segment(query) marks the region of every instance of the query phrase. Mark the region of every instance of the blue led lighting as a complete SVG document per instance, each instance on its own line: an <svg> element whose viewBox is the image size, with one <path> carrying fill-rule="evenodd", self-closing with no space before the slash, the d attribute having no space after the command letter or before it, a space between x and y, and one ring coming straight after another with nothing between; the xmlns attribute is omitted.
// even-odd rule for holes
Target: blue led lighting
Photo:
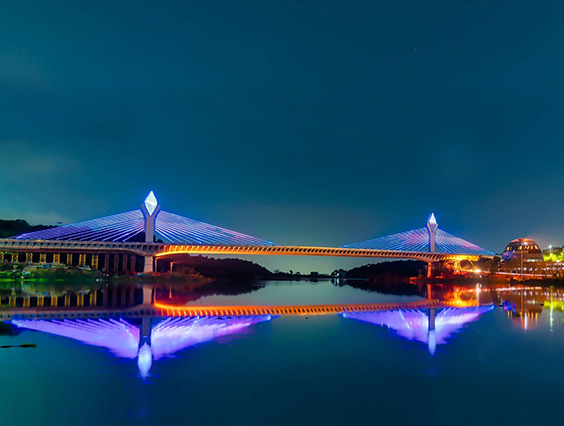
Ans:
<svg viewBox="0 0 564 426"><path fill-rule="evenodd" d="M466 324L478 320L481 315L494 309L493 305L462 308L446 308L437 313L435 319L435 330L429 330L429 318L427 313L419 310L400 310L360 313L356 312L346 312L340 315L344 318L348 318L362 321L374 324L380 326L385 326L396 331L397 335L403 338L410 340L418 341L429 345L429 351L433 354L435 353L436 345L446 344L451 335L457 332Z"/></svg>
<svg viewBox="0 0 564 426"><path fill-rule="evenodd" d="M14 236L15 239L93 241L116 242L126 242L144 231L144 218L140 209L133 211L85 221L54 228ZM161 211L156 218L155 231L164 242L172 244L205 245L238 245L261 246L274 246L273 242L254 237L163 211Z"/></svg>
<svg viewBox="0 0 564 426"><path fill-rule="evenodd" d="M420 252L429 252L429 233L426 227L422 227L417 229L351 244L342 247L347 248L383 250ZM490 256L496 253L485 249L463 239L437 228L436 235L436 245L435 249L437 253L459 254L480 255L486 255Z"/></svg>

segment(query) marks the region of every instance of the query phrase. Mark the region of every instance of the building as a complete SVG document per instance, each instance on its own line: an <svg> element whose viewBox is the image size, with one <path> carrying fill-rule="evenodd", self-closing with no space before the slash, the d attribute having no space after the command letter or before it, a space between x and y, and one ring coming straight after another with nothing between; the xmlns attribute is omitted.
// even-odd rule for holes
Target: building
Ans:
<svg viewBox="0 0 564 426"><path fill-rule="evenodd" d="M507 246L502 255L503 261L520 260L523 255L523 261L530 262L543 261L544 259L542 251L536 242L527 238L520 238L512 240Z"/></svg>

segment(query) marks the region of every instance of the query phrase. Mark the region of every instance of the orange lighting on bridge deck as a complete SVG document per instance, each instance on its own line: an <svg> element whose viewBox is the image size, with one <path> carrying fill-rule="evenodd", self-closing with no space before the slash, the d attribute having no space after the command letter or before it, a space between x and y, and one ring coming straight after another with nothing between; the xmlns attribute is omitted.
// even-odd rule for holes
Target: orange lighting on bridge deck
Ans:
<svg viewBox="0 0 564 426"><path fill-rule="evenodd" d="M182 306L172 305L156 302L152 305L156 308L166 312L166 315L175 316L240 316L263 315L319 315L336 314L346 312L368 312L383 311L403 309L426 309L459 306L453 304L432 299L427 299L422 301L403 303L369 304L323 305L252 306Z"/></svg>
<svg viewBox="0 0 564 426"><path fill-rule="evenodd" d="M489 257L487 256L441 253L433 252L415 252L407 251L366 249L298 246L217 246L195 245L163 245L159 247L159 252L154 254L157 259L167 256L178 254L214 254L247 255L321 256L344 257L390 258L420 260L428 262L437 262L447 260L453 261L468 260L475 261L482 257Z"/></svg>

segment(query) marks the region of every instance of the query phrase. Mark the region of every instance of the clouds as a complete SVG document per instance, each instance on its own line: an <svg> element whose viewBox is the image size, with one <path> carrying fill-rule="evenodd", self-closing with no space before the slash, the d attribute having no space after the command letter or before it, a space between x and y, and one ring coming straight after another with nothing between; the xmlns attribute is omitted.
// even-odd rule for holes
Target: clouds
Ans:
<svg viewBox="0 0 564 426"><path fill-rule="evenodd" d="M40 181L44 184L48 184L52 180L71 175L77 172L80 166L78 159L60 150L53 146L47 146L43 143L33 143L26 141L10 141L6 142L0 142L0 149L3 155L0 158L0 179L5 182L19 182L24 185L36 181Z"/></svg>
<svg viewBox="0 0 564 426"><path fill-rule="evenodd" d="M224 0L161 5L102 1L94 5L53 1L45 6L24 0L6 5L0 18L0 175L0 214L40 221L79 220L135 209L151 189L170 211L262 237L274 235L285 242L298 244L345 243L420 226L431 211L436 211L449 231L494 250L526 229L537 215L535 203L524 203L523 214L493 226L492 216L515 200L543 200L546 210L562 211L563 202L547 190L546 169L554 185L564 178L560 164L563 148L552 142L562 139L564 108L558 97L564 88L561 72L564 62L558 40L562 2L550 1L541 7L523 2L457 5L437 5L408 0L408 4L356 1L241 3ZM555 215L534 233L549 234L559 226ZM530 31L521 31L525 21Z"/></svg>

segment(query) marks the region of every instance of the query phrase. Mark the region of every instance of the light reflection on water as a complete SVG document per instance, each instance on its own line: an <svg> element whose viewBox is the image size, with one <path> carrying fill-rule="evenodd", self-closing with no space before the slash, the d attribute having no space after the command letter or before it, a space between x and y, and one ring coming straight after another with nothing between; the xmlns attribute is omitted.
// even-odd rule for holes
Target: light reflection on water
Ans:
<svg viewBox="0 0 564 426"><path fill-rule="evenodd" d="M376 313L297 317L220 319L216 318L152 320L148 326L140 319L34 321L20 319L12 329L0 328L0 346L36 343L37 348L0 350L4 368L0 383L2 424L176 424L180 421L195 424L346 424L378 420L385 424L502 424L509 418L512 424L535 424L540 415L556 417L559 413L559 388L564 369L560 360L564 349L564 314L538 303L548 292L503 292L503 301L514 303L516 312L490 307L436 310L435 331L429 329L429 311L391 311ZM372 293L322 282L307 284L280 283L230 298L232 305L257 304L373 303L407 301L422 298ZM215 304L231 296L214 295L198 299L203 304ZM480 296L483 301L502 301L485 289ZM35 409L29 411L29 401L33 401ZM460 406L480 407L468 411ZM520 403L513 404L517 391Z"/></svg>
<svg viewBox="0 0 564 426"><path fill-rule="evenodd" d="M420 310L398 310L363 313L349 312L341 314L343 317L366 322L381 326L385 326L396 331L398 336L410 340L414 340L428 345L429 351L434 356L437 344L446 344L449 337L454 333L460 330L463 325L478 320L480 315L494 309L494 305L477 307L434 309L424 312ZM434 324L429 316L435 315Z"/></svg>
<svg viewBox="0 0 564 426"><path fill-rule="evenodd" d="M207 295L195 301L185 303L191 305L227 306L240 305L252 305L256 306L267 305L313 305L336 304L406 302L420 300L425 297L413 295L393 295L374 292L368 292L361 289L345 286L339 287L329 280L315 282L283 281L265 281L258 283L256 288L264 285L255 291L237 295ZM175 294L173 289L173 299Z"/></svg>
<svg viewBox="0 0 564 426"><path fill-rule="evenodd" d="M150 317L141 318L141 327L131 324L127 319L121 318L117 319L55 320L38 320L16 319L9 322L15 326L22 329L33 330L70 338L88 345L98 346L107 348L117 357L133 359L137 358L137 364L142 378L148 377L153 360L158 360L192 346L228 335L237 333L249 326L272 319L270 315L230 318L205 317L201 318L167 318L163 320L157 320L155 325Z"/></svg>

